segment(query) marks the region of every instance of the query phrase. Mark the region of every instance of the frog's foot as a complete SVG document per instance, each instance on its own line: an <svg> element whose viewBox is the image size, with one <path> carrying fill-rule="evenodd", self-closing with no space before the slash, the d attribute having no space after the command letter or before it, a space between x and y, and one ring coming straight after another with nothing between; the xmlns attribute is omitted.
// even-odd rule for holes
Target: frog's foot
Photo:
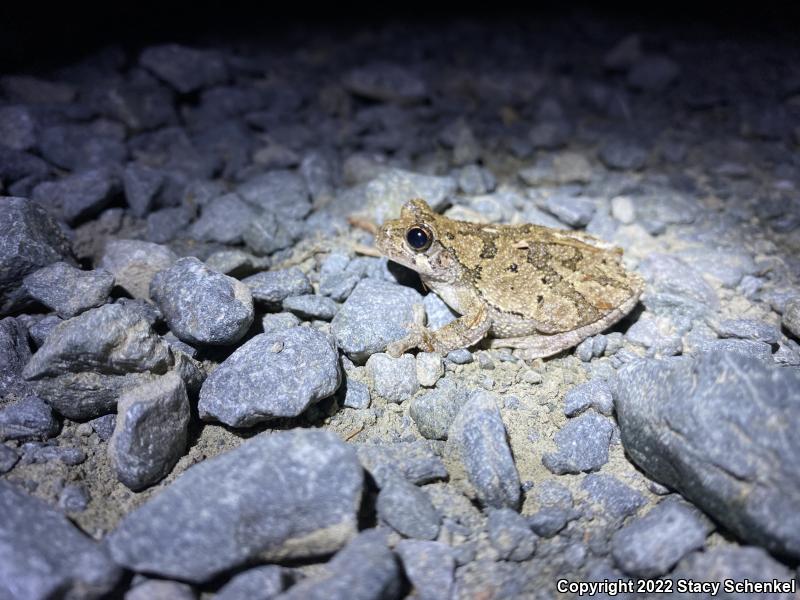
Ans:
<svg viewBox="0 0 800 600"><path fill-rule="evenodd" d="M425 351L429 351L433 348L432 341L432 331L425 326L426 320L426 314L424 305L417 303L412 306L412 315L413 321L406 326L408 334L401 339L391 343L386 346L386 353L395 358L399 357L406 351L415 348L419 348Z"/></svg>

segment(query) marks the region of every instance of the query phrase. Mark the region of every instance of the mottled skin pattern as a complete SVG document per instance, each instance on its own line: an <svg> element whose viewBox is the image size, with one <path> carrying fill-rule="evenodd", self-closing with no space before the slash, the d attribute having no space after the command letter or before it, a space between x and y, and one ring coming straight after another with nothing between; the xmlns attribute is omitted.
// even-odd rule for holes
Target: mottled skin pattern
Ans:
<svg viewBox="0 0 800 600"><path fill-rule="evenodd" d="M625 270L621 263L622 251L587 234L532 225L484 225L453 220L437 214L423 200L412 200L403 207L400 218L384 224L376 238L377 248L390 259L418 272L424 284L435 292L462 317L434 332L415 322L407 337L386 347L395 356L412 347L443 353L474 344L486 336L491 336L490 347L516 347L515 354L526 359L553 355L607 328L629 313L636 304L643 288L641 277ZM421 251L410 247L406 235L411 227L420 227L432 237L431 246Z"/></svg>

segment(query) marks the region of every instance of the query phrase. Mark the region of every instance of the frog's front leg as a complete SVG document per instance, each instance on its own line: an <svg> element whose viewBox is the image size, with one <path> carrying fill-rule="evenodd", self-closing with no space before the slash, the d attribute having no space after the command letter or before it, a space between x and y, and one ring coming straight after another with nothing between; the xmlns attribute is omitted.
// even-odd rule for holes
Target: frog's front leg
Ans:
<svg viewBox="0 0 800 600"><path fill-rule="evenodd" d="M476 304L461 317L435 331L424 326L424 311L415 310L414 321L409 327L410 333L402 339L387 345L386 351L390 356L398 357L408 349L417 348L429 352L436 352L444 355L451 351L473 345L482 339L490 329L491 323L488 312L484 305Z"/></svg>

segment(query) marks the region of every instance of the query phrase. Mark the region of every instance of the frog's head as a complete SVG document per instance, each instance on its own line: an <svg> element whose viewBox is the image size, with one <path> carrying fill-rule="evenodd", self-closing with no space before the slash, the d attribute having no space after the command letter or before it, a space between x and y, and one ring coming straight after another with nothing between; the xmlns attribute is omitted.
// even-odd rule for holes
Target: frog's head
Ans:
<svg viewBox="0 0 800 600"><path fill-rule="evenodd" d="M423 279L442 282L453 282L457 280L459 264L442 240L444 219L433 211L423 199L413 199L404 205L399 218L385 222L376 236L376 245L381 252L391 260L418 272Z"/></svg>

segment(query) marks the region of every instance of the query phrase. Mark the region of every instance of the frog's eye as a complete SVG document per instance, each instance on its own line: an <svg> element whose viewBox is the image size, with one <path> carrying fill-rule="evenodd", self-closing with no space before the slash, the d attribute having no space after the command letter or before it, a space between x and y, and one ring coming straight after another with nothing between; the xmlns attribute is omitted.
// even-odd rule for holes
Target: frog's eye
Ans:
<svg viewBox="0 0 800 600"><path fill-rule="evenodd" d="M406 239L410 247L417 252L422 252L426 250L430 247L433 240L433 236L429 229L420 225L416 225L409 228L406 233Z"/></svg>

